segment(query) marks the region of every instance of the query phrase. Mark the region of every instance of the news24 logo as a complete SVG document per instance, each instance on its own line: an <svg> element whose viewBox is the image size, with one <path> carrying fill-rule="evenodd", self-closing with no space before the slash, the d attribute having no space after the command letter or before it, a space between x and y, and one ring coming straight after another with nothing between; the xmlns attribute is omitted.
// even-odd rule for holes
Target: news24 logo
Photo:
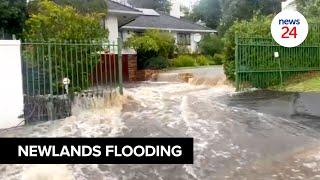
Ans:
<svg viewBox="0 0 320 180"><path fill-rule="evenodd" d="M296 11L289 10L285 10L276 15L276 16L273 20L271 26L271 32L274 39L279 45L290 48L291 47L295 47L300 45L307 38L309 27L308 23L305 17L300 13Z"/></svg>

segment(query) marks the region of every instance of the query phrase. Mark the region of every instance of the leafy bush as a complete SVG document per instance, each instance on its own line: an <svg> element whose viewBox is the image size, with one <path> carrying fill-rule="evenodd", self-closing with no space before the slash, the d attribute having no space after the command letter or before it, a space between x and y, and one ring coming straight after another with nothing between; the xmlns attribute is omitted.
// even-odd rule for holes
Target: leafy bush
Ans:
<svg viewBox="0 0 320 180"><path fill-rule="evenodd" d="M60 6L50 1L38 1L38 4L36 5L37 9L26 22L26 28L23 34L25 38L29 39L46 40L44 41L53 40L57 41L74 40L100 39L107 38L107 32L100 24L101 14L92 13L88 14L82 14L78 13L75 9L69 6L65 7Z"/></svg>
<svg viewBox="0 0 320 180"><path fill-rule="evenodd" d="M101 15L93 13L87 14L80 14L73 8L68 6L64 7L58 5L51 1L42 0L44 1L37 1L33 2L36 9L29 19L26 22L26 28L23 34L28 41L63 42L67 40L69 42L82 42L89 39L97 41L104 41L107 37L107 32L100 24ZM53 86L59 88L62 90L61 81L57 75L63 72L68 72L64 76L68 78L82 76L87 77L98 62L100 55L92 52L97 51L103 51L103 50L100 44L97 43L89 48L70 46L66 46L59 48L52 45L48 47L48 44L34 44L23 50L24 56L29 68L40 69L46 69L48 61L43 61L44 65L37 68L36 58L31 57L49 57L52 61L52 68L51 70L52 74L57 74L53 78ZM70 86L70 91L75 91L85 86L89 86L90 82L89 78L86 78L84 83L76 81L74 80L72 90ZM93 62L88 66L86 61L80 61L80 59L84 59L86 58L93 59ZM87 67L89 68L82 71L82 67ZM66 54L66 56L62 56L62 52ZM77 72L82 72L82 74L77 74ZM75 61L71 63L71 60L77 60ZM83 49L81 51L77 48Z"/></svg>
<svg viewBox="0 0 320 180"><path fill-rule="evenodd" d="M179 55L186 54L190 54L190 49L185 45L177 45L175 49L175 53Z"/></svg>
<svg viewBox="0 0 320 180"><path fill-rule="evenodd" d="M217 53L223 52L222 51L224 46L223 42L220 38L215 35L206 35L199 44L199 48L201 53L205 55L208 55L213 56Z"/></svg>
<svg viewBox="0 0 320 180"><path fill-rule="evenodd" d="M160 56L166 59L174 53L175 46L175 42L174 38L169 32L165 32L157 30L147 30L143 35L135 34L131 37L125 42L125 46L134 48L137 51L138 55L138 69L144 69L148 67L145 67L145 66L151 58Z"/></svg>
<svg viewBox="0 0 320 180"><path fill-rule="evenodd" d="M158 57L153 57L149 59L145 62L145 67L149 69L163 69L169 67L169 63L168 59L165 58L161 56L156 56Z"/></svg>
<svg viewBox="0 0 320 180"><path fill-rule="evenodd" d="M205 66L209 65L209 61L208 57L201 55L199 56L197 56L196 59L196 64L199 66Z"/></svg>
<svg viewBox="0 0 320 180"><path fill-rule="evenodd" d="M224 64L224 68L227 78L231 80L235 80L235 38L236 36L241 37L271 37L270 34L270 25L272 20L272 16L267 16L255 15L251 20L247 21L238 21L234 23L226 33L224 37L225 45L224 52L225 60Z"/></svg>
<svg viewBox="0 0 320 180"><path fill-rule="evenodd" d="M225 60L225 56L222 54L216 54L212 57L212 61L214 62L214 65L222 65L224 60Z"/></svg>
<svg viewBox="0 0 320 180"><path fill-rule="evenodd" d="M188 55L182 55L173 60L173 66L176 67L192 67L196 65L196 63L193 57Z"/></svg>

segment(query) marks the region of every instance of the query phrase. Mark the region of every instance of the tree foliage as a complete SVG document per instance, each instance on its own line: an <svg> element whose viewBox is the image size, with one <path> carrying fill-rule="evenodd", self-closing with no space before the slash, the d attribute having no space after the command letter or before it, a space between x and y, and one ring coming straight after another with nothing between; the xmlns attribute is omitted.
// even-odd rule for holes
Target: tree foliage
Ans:
<svg viewBox="0 0 320 180"><path fill-rule="evenodd" d="M236 21L229 29L226 33L224 37L225 45L224 53L225 59L224 66L225 72L228 78L228 79L233 80L235 79L235 74L234 76L235 70L235 36L242 37L271 37L270 33L270 25L272 20L272 16L270 14L269 16L255 15L252 19L248 20Z"/></svg>
<svg viewBox="0 0 320 180"><path fill-rule="evenodd" d="M267 15L275 13L281 11L281 0L200 0L198 4L194 9L190 16L195 21L201 20L205 22L208 27L214 28L218 28L220 34L224 34L233 23L238 20L249 20L258 12L263 15Z"/></svg>
<svg viewBox="0 0 320 180"><path fill-rule="evenodd" d="M215 35L207 35L200 41L199 46L199 48L202 54L213 56L217 53L219 53L223 50L223 46L224 46L223 42L220 38Z"/></svg>
<svg viewBox="0 0 320 180"><path fill-rule="evenodd" d="M196 6L194 8L192 13L186 16L189 16L188 19L192 19L192 20L196 21L200 20L206 23L206 26L216 29L219 25L222 14L221 4L220 0L200 0L199 4Z"/></svg>
<svg viewBox="0 0 320 180"><path fill-rule="evenodd" d="M319 17L320 15L320 0L297 0L297 6L300 12L304 14L304 15L310 19L315 19Z"/></svg>
<svg viewBox="0 0 320 180"><path fill-rule="evenodd" d="M101 39L107 37L107 31L101 27L100 22L101 16L95 13L87 14L81 14L77 13L75 9L69 6L62 7L50 1L41 1L37 3L38 9L36 14L32 14L30 18L26 22L26 29L24 33L25 37L31 39L54 40L73 40L96 39Z"/></svg>
<svg viewBox="0 0 320 180"><path fill-rule="evenodd" d="M146 68L146 65L151 63L148 62L151 58L159 56L163 57L167 60L171 53L172 54L175 48L175 41L173 36L168 32L161 31L157 30L148 30L142 35L135 34L131 37L125 42L125 46L134 48L137 51L138 55L138 68L141 69Z"/></svg>
<svg viewBox="0 0 320 180"><path fill-rule="evenodd" d="M169 0L129 0L129 4L133 5L135 7L142 8L146 8L153 9L164 12L169 13L171 8L171 4Z"/></svg>
<svg viewBox="0 0 320 180"><path fill-rule="evenodd" d="M52 0L56 3L63 6L71 6L83 13L102 13L106 14L107 12L108 5L107 4L107 0Z"/></svg>
<svg viewBox="0 0 320 180"><path fill-rule="evenodd" d="M224 0L222 4L222 17L221 21L220 32L224 33L233 23L234 21L239 20L249 20L258 12L262 15L267 15L279 12L281 9L281 0Z"/></svg>
<svg viewBox="0 0 320 180"><path fill-rule="evenodd" d="M10 34L15 34L19 36L22 32L23 27L25 21L27 17L27 9L26 7L27 5L25 0L0 0L0 32L1 34L1 29L7 33Z"/></svg>

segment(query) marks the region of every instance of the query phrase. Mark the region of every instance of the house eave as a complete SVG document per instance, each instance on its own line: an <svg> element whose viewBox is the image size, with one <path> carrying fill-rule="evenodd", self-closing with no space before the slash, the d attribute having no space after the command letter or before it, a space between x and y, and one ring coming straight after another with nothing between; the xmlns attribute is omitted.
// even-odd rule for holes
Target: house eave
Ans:
<svg viewBox="0 0 320 180"><path fill-rule="evenodd" d="M130 11L116 10L112 10L112 9L108 11L110 14L123 14L138 15L143 15L143 13L141 12Z"/></svg>
<svg viewBox="0 0 320 180"><path fill-rule="evenodd" d="M187 32L204 33L217 33L217 31L215 30L208 30L192 29L181 29L169 28L165 28L149 27L145 27L129 26L123 26L119 29L134 30L143 30L156 29L168 31L183 32Z"/></svg>

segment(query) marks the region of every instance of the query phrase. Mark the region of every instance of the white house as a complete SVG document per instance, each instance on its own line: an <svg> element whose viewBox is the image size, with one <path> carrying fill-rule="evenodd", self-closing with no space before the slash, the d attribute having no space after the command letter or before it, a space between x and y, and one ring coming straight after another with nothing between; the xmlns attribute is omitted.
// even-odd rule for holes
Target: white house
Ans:
<svg viewBox="0 0 320 180"><path fill-rule="evenodd" d="M191 52L195 52L197 49L197 44L194 37L199 35L203 36L205 34L215 33L218 31L194 23L189 21L185 20L160 12L150 9L134 8L114 1L108 0L109 15L105 21L105 26L109 31L109 41L115 41L120 36L124 41L134 33L140 33L146 30L151 29L157 29L171 32L175 38L177 44L183 45L188 47Z"/></svg>

